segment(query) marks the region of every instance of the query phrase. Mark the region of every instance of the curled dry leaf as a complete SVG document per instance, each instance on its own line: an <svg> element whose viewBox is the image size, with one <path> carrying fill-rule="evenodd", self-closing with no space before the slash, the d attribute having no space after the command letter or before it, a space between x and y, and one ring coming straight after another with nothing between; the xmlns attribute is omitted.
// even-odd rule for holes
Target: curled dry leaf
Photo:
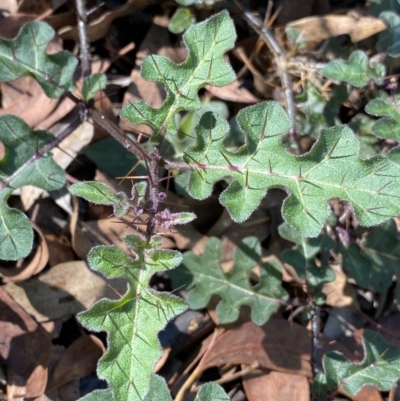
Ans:
<svg viewBox="0 0 400 401"><path fill-rule="evenodd" d="M308 44L315 44L329 38L345 34L350 35L352 42L356 43L386 29L386 25L381 19L369 16L349 15L326 15L324 16L317 16L307 17L287 24L287 27L298 29L301 33Z"/></svg>
<svg viewBox="0 0 400 401"><path fill-rule="evenodd" d="M205 359L202 362L202 369L229 364L236 365L241 364L250 365L257 361L260 367L265 369L312 378L311 357L311 334L304 326L279 319L270 319L266 324L260 327L251 322L247 322L240 326L228 331L219 337ZM329 350L340 349L348 358L352 358L351 353L339 344L321 337L320 340L322 344L321 356Z"/></svg>
<svg viewBox="0 0 400 401"><path fill-rule="evenodd" d="M236 80L234 82L228 85L222 87L218 87L209 85L206 86L206 89L210 94L223 100L243 103L250 104L257 103L261 101L258 97L254 96L250 91L243 87L241 87L241 83Z"/></svg>
<svg viewBox="0 0 400 401"><path fill-rule="evenodd" d="M107 281L97 274L91 271L85 262L81 261L71 261L73 262L62 263L54 267L38 276L17 285L10 283L3 287L6 292L28 313L35 318L36 321L41 322L52 320L68 315L73 315L93 305L95 301L103 297L106 297L114 299L126 291L126 285L123 281L118 279Z"/></svg>
<svg viewBox="0 0 400 401"><path fill-rule="evenodd" d="M18 260L13 267L0 267L0 277L2 277L4 282L8 283L13 282L18 282L26 280L42 271L49 261L49 248L45 237L41 229L36 224L32 222L32 226L37 236L37 247L33 249L34 254L32 258L28 257L28 258Z"/></svg>
<svg viewBox="0 0 400 401"><path fill-rule="evenodd" d="M51 351L51 341L45 332L3 289L0 289L0 362L7 366L9 374L13 376L20 385L19 389L10 387L9 391L23 391L23 397L30 398L40 397L44 392L47 381L47 367L50 359Z"/></svg>
<svg viewBox="0 0 400 401"><path fill-rule="evenodd" d="M85 377L95 372L98 360L103 354L105 349L103 344L98 337L91 335L83 335L73 342L66 350L63 354L55 367L49 380L48 389L51 389L59 387L71 381Z"/></svg>
<svg viewBox="0 0 400 401"><path fill-rule="evenodd" d="M105 36L111 24L115 19L129 14L142 8L146 6L153 1L149 0L129 0L126 4L115 10L103 13L100 17L90 22L87 26L87 34L89 42L97 41ZM70 40L78 40L78 28L75 26L66 26L58 31L58 33L63 39Z"/></svg>

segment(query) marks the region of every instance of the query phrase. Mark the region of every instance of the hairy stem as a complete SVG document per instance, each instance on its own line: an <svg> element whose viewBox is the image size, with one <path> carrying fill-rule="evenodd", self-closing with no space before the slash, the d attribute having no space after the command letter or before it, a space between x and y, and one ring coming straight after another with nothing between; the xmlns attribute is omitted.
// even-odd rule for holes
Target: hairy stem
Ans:
<svg viewBox="0 0 400 401"><path fill-rule="evenodd" d="M80 47L80 55L82 71L82 77L88 77L91 71L90 66L89 41L88 43L87 31L86 27L87 21L86 0L76 0L76 7L78 19L78 28Z"/></svg>

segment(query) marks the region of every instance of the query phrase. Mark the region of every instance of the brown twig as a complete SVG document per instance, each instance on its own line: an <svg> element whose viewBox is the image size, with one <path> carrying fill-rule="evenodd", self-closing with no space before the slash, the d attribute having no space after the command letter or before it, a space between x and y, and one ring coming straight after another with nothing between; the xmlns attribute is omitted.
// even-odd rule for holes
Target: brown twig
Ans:
<svg viewBox="0 0 400 401"><path fill-rule="evenodd" d="M78 30L80 46L80 56L82 71L82 75L84 78L89 76L91 72L90 63L89 45L86 24L87 26L87 21L86 0L76 0L76 6L78 21Z"/></svg>

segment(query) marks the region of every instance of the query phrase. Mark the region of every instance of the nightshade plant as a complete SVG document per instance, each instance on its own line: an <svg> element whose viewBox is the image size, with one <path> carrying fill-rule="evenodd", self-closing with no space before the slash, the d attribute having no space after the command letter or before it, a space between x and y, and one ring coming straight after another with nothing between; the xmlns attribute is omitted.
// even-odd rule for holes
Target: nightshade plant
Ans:
<svg viewBox="0 0 400 401"><path fill-rule="evenodd" d="M121 217L132 211L140 222L146 226L143 236L127 235L123 241L131 251L128 255L115 245L94 247L87 256L90 267L109 278L124 277L129 285L126 293L116 301L104 299L78 315L78 320L89 330L107 332L108 348L98 365L97 375L108 382L107 390L96 390L81 400L149 401L171 399L167 385L161 377L153 374L153 369L161 354L158 334L168 322L188 307L183 300L170 294L154 291L148 284L155 272L170 271L182 263L180 279L191 286L187 302L195 308L205 307L211 295L219 295L221 300L217 310L221 322L235 322L242 305L250 306L254 323L262 325L289 297L281 285L281 270L277 263L262 264L259 283L254 287L249 278L250 270L260 262L261 246L256 238L247 238L236 248L234 269L228 275L219 270L220 240L210 238L202 256L161 249L162 238L156 234L156 227L170 229L193 220L196 216L192 212L174 213L160 205L168 196L160 190L160 169L189 172L188 193L199 201L211 195L217 182L225 181L227 185L220 195L220 201L235 222L243 222L248 219L271 188L284 189L288 194L281 213L286 222L280 229L281 235L295 243L296 249L282 253L281 259L293 265L300 277L305 279L314 301L322 305L324 298L320 291L322 284L334 280L333 271L327 266L316 266L314 258L319 251L334 246L326 234L318 237L330 213L328 201L335 198L348 202L361 226L374 226L400 214L400 166L395 148L388 156L377 155L368 159L360 159L358 139L348 126L325 128L310 151L299 156L289 153L282 140L293 124L279 103L270 101L241 109L236 118L244 136L244 145L234 151L226 148L223 142L229 130L228 123L216 113L208 112L203 114L195 130L196 143L183 151L183 160L169 160L161 153L164 137L178 134L174 116L181 111L194 111L202 107L197 92L206 85L224 86L235 81L235 73L224 59L224 54L234 46L236 36L233 22L225 10L205 21L190 27L183 36L189 57L179 66L165 57L150 55L142 63L142 78L163 84L168 96L160 109L154 109L142 101L132 102L122 110L121 116L133 124L146 124L152 128L151 150L120 133L109 123L110 133L135 155L145 160L148 167L148 180L134 184L130 195L114 192L106 185L98 182L84 182L70 186L70 192L91 202L113 206L115 217ZM13 190L27 184L32 184L48 190L59 188L64 184L64 173L54 162L47 151L56 145L45 132L33 132L21 119L4 115L0 120L0 139L5 147L5 156L0 163L0 259L13 260L27 256L32 246L32 231L26 216L9 206L5 203ZM55 33L45 23L28 23L14 40L0 40L0 81L11 81L23 75L34 76L49 97L58 97L75 89L72 77L77 60L65 51L48 56L45 49ZM315 396L322 397L340 387L353 395L365 384L376 384L380 390L389 390L400 374L398 367L400 349L386 345L381 337L367 332L364 336L364 361L358 365L350 364L341 354L327 354L323 361L324 372L317 376L314 386ZM372 64L364 52L354 52L348 60L329 63L321 72L328 77L358 86L382 82L385 69L381 63ZM396 138L400 119L394 104L383 95L378 99L372 100L367 109L370 114L383 117L374 125L374 133L381 138ZM83 86L83 107L105 84L105 76L100 74L85 78ZM229 400L223 389L212 383L202 386L197 395L197 401ZM383 375L388 380L378 382Z"/></svg>

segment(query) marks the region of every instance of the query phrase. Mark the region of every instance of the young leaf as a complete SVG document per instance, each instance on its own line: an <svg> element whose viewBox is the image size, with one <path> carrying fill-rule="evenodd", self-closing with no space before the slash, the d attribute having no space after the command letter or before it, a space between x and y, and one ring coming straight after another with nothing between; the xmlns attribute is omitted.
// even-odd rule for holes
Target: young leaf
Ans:
<svg viewBox="0 0 400 401"><path fill-rule="evenodd" d="M174 13L170 20L168 27L169 31L175 34L178 34L183 32L188 28L195 23L196 19L192 12L189 8L179 7Z"/></svg>
<svg viewBox="0 0 400 401"><path fill-rule="evenodd" d="M324 397L329 393L339 388L343 389L348 395L353 395L359 392L363 386L369 384L374 386L381 391L389 391L395 383L400 377L400 346L389 345L380 334L369 330L365 330L363 337L364 360L359 364L354 364L346 360L345 356L338 352L330 352L324 355L323 360L324 374L317 375L314 383L313 392L316 397Z"/></svg>
<svg viewBox="0 0 400 401"><path fill-rule="evenodd" d="M129 201L126 194L123 192L114 193L107 184L101 182L89 181L85 181L70 186L69 191L74 195L82 197L86 200L96 204L107 205L112 205L114 209L114 215L119 218L123 216L128 212L129 208Z"/></svg>
<svg viewBox="0 0 400 401"><path fill-rule="evenodd" d="M129 104L121 111L121 117L128 119L133 124L146 124L154 130L154 138L157 139L158 135L167 133L176 133L176 125L174 119L175 114L182 110L195 110L200 108L201 104L197 94L198 90L206 85L223 86L233 82L235 78L234 72L224 59L222 55L233 47L236 37L234 26L228 12L223 11L203 22L190 27L183 36L184 42L189 52L187 59L181 65L176 65L167 58L160 56L148 56L143 60L141 74L144 79L162 83L168 95L160 109L153 109L146 102L138 101Z"/></svg>
<svg viewBox="0 0 400 401"><path fill-rule="evenodd" d="M181 266L175 272L171 272L171 277L175 288L181 287L182 284L186 284L190 290L187 297L187 301L192 309L200 309L206 307L212 295L219 295L222 299L217 306L216 311L221 323L231 323L237 319L242 305L248 305L251 309L251 320L258 325L264 324L288 296L281 286L282 274L278 262L260 264L260 276L259 283L253 286L250 282L250 271L259 264L261 256L261 246L256 237L248 237L241 242L235 250L234 259L234 266L231 272L225 273L221 269L219 261L221 256L221 241L216 238L210 238L201 257L196 256L193 252L185 252Z"/></svg>
<svg viewBox="0 0 400 401"><path fill-rule="evenodd" d="M373 99L366 105L365 110L368 114L380 117L374 124L372 128L372 133L378 137L384 139L395 139L400 141L400 95L393 95L393 97L389 97L384 91L380 91L379 96Z"/></svg>
<svg viewBox="0 0 400 401"><path fill-rule="evenodd" d="M96 74L89 75L91 76L85 78L83 82L82 95L84 101L87 102L95 97L98 92L106 88L107 79L105 74L100 73L96 73Z"/></svg>
<svg viewBox="0 0 400 401"><path fill-rule="evenodd" d="M392 284L394 275L400 277L400 245L397 236L397 232L396 223L392 219L379 226L371 229L367 236L363 237L361 247L357 244L341 245L339 250L343 256L343 268L350 277L354 278L358 286L367 289L371 289L377 292L382 292L388 289Z"/></svg>
<svg viewBox="0 0 400 401"><path fill-rule="evenodd" d="M174 268L181 262L182 257L178 252L174 251L159 249L162 243L162 238L154 236L148 243L136 235L127 235L123 240L137 255L136 260L127 255L119 248L115 246L99 246L92 249L89 254L88 259L91 268L100 272L108 278L125 277L129 284L129 288L123 297L116 301L105 299L99 301L88 310L79 314L78 319L84 326L93 331L106 331L108 335L108 349L99 362L97 373L100 378L106 380L113 395L113 400L142 401L149 391L150 379L155 364L160 357L162 352L157 336L158 332L163 329L169 320L181 313L187 308L185 303L180 299L170 294L157 292L148 287L149 281L154 273Z"/></svg>
<svg viewBox="0 0 400 401"><path fill-rule="evenodd" d="M158 400L167 401L172 401L171 395L166 382L162 377L158 375L152 374L150 381L150 391L146 396L143 401L160 401Z"/></svg>
<svg viewBox="0 0 400 401"><path fill-rule="evenodd" d="M370 62L367 55L361 51L355 51L351 53L348 61L340 60L333 60L320 70L321 74L331 79L341 81L347 82L356 87L362 87L367 85L372 80L378 84L382 84L382 79L385 74L385 66L377 62L370 65Z"/></svg>
<svg viewBox="0 0 400 401"><path fill-rule="evenodd" d="M327 265L318 266L315 262L315 258L317 254L334 247L335 243L331 238L326 235L321 235L316 238L307 239L302 237L287 223L283 223L278 228L280 236L288 240L293 242L297 245L295 249L286 249L282 251L281 256L282 261L292 266L300 277L307 280L308 284L314 291L313 297L317 304L325 302L325 296L321 290L323 284L334 281L335 277L334 271Z"/></svg>
<svg viewBox="0 0 400 401"><path fill-rule="evenodd" d="M33 185L46 190L53 190L61 188L65 181L65 173L53 160L50 154L46 154L23 168L25 162L35 155L36 151L50 141L53 137L45 131L33 131L20 119L11 115L0 116L0 142L5 146L5 154L0 163L0 259L7 260L16 260L27 256L31 250L33 241L33 233L31 225L26 216L21 212L8 206L6 202L11 193L17 188L27 185Z"/></svg>
<svg viewBox="0 0 400 401"><path fill-rule="evenodd" d="M381 32L376 47L379 52L388 52L391 57L398 57L400 54L400 16L396 12L390 11L383 11L379 16L388 27L385 31Z"/></svg>
<svg viewBox="0 0 400 401"><path fill-rule="evenodd" d="M238 114L237 119L243 131L247 133L246 144L236 152L231 152L225 149L223 144L224 138L229 128L227 123L217 115L209 113L204 114L196 130L197 134L196 146L187 150L185 158L186 162L193 164L188 186L189 193L196 199L204 199L211 195L214 183L230 176L231 182L227 189L220 194L220 201L228 210L232 218L239 223L245 221L256 208L270 187L286 188L290 193L283 205L283 218L303 236L310 237L317 236L329 214L328 201L333 198L338 198L348 201L352 206L360 224L366 226L376 225L400 214L400 165L382 156L376 156L367 160L362 160L358 158L359 144L353 132L347 126L339 126L325 129L309 153L299 156L289 154L285 149L282 142L282 135L290 128L290 120L277 102L264 102L241 110Z"/></svg>
<svg viewBox="0 0 400 401"><path fill-rule="evenodd" d="M54 31L48 24L41 22L31 22L24 25L17 36L11 40L0 39L0 81L4 82L13 81L22 76L27 75L33 76L41 86L48 97L53 98L59 97L65 92L75 90L75 85L73 79L73 74L77 65L78 61L71 53L64 51L59 52L55 54L47 55L46 50L48 45L55 35Z"/></svg>

